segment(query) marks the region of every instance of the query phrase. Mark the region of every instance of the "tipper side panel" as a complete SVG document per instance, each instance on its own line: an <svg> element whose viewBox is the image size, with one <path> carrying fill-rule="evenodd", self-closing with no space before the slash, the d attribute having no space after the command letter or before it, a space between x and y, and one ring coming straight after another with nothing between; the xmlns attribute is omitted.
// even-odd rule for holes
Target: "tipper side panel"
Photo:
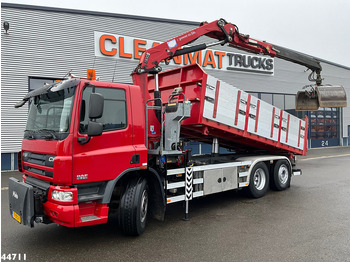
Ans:
<svg viewBox="0 0 350 262"><path fill-rule="evenodd" d="M220 129L232 128L241 131L240 135L260 143L266 143L266 149L271 150L271 146L275 147L277 151L288 151L303 155L304 147L304 139L306 139L305 125L305 121L298 118L235 87L208 75L207 80L203 114L203 118L216 123L215 128ZM259 145L258 148L264 148L264 146Z"/></svg>
<svg viewBox="0 0 350 262"><path fill-rule="evenodd" d="M181 132L183 136L191 138L198 141L207 142L211 142L214 137L220 138L220 145L240 151L246 151L259 149L266 150L272 153L283 153L306 154L307 122L296 117L245 92L235 87L216 78L206 74L199 65L194 64L188 66L166 71L159 74L159 88L162 95L163 103L166 103L168 97L175 87L182 87L186 98L190 100L192 104L191 117L182 122ZM149 82L149 91L152 92L154 88L154 81L152 75Z"/></svg>

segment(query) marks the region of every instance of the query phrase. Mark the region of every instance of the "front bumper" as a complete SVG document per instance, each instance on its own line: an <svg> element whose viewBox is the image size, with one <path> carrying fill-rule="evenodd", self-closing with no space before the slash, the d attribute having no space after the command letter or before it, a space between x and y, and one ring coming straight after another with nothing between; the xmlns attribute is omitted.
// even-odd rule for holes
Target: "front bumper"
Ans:
<svg viewBox="0 0 350 262"><path fill-rule="evenodd" d="M44 212L48 219L58 224L68 227L78 227L94 225L106 223L108 219L108 208L107 204L102 204L94 202L71 205L66 206L47 201L43 206Z"/></svg>
<svg viewBox="0 0 350 262"><path fill-rule="evenodd" d="M79 227L106 223L108 219L108 208L107 204L103 204L93 201L79 203L77 202L73 204L65 203L61 204L49 197L52 190L58 188L49 184L46 184L39 180L35 179L31 179L27 182L23 182L11 177L9 183L9 200L10 214L15 220L21 224L32 227L34 226L34 221L38 223L40 222L47 223L53 222L68 227Z"/></svg>

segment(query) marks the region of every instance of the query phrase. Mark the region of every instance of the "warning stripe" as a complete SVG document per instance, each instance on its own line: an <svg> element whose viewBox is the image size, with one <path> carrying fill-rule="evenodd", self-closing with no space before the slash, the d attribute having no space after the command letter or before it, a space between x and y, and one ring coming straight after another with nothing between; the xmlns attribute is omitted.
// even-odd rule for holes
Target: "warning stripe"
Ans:
<svg viewBox="0 0 350 262"><path fill-rule="evenodd" d="M185 191L185 200L188 201L188 200L192 200L193 196L193 168L191 167L187 167L186 170L186 174Z"/></svg>
<svg viewBox="0 0 350 262"><path fill-rule="evenodd" d="M270 136L272 139L273 135L274 127L275 111L275 107L273 107L272 118L271 128L271 132Z"/></svg>
<svg viewBox="0 0 350 262"><path fill-rule="evenodd" d="M235 123L233 124L237 125L238 121L239 112L240 100L241 94L241 90L239 90L237 96L236 111L235 119Z"/></svg>
<svg viewBox="0 0 350 262"><path fill-rule="evenodd" d="M260 107L260 100L258 100L257 103L256 117L255 128L255 132L257 132L258 127L259 113L260 109L259 111Z"/></svg>
<svg viewBox="0 0 350 262"><path fill-rule="evenodd" d="M303 153L305 156L307 149L307 142L308 128L309 120L308 122L308 118L309 117L305 116L304 121L305 121L304 132L304 144Z"/></svg>
<svg viewBox="0 0 350 262"><path fill-rule="evenodd" d="M279 129L278 142L280 142L282 128L282 124L283 110L280 110L280 114Z"/></svg>
<svg viewBox="0 0 350 262"><path fill-rule="evenodd" d="M245 126L244 131L246 132L248 128L249 117L250 105L251 100L251 96L249 93L248 96L246 108L245 124Z"/></svg>
<svg viewBox="0 0 350 262"><path fill-rule="evenodd" d="M290 114L288 114L287 126L286 137L286 144L288 141L289 127L290 118Z"/></svg>
<svg viewBox="0 0 350 262"><path fill-rule="evenodd" d="M219 93L220 85L220 81L218 80L216 84L215 100L214 103L213 118L216 118L217 114L218 101Z"/></svg>
<svg viewBox="0 0 350 262"><path fill-rule="evenodd" d="M301 119L299 122L299 126L298 139L298 148L300 146L300 142L301 130Z"/></svg>

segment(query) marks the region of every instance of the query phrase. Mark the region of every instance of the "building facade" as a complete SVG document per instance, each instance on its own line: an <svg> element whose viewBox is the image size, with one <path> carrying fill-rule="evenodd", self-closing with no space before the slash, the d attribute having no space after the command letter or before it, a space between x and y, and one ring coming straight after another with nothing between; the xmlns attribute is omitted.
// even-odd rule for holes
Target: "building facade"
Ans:
<svg viewBox="0 0 350 262"><path fill-rule="evenodd" d="M1 149L2 170L15 170L17 166L17 153L20 149L28 113L28 104L16 110L13 106L24 97L29 91L51 82L65 78L69 72L77 76L86 77L86 68L94 68L101 81L131 83L130 74L135 67L142 52L146 49L199 26L197 22L180 21L118 14L2 3L1 12L1 24L9 22L9 31L1 30ZM348 96L348 107L340 109L329 108L316 111L294 112L295 94L304 86L310 84L307 79L309 74L305 67L276 58L251 54L227 47L218 46L214 48L173 59L169 65L162 64L164 70L195 62L201 65L209 74L250 93L264 100L301 117L308 114L310 122L308 147L342 146L350 145L350 100ZM350 68L320 59L323 70L324 83L330 83L344 86L348 95L350 93ZM214 41L204 37L197 43Z"/></svg>

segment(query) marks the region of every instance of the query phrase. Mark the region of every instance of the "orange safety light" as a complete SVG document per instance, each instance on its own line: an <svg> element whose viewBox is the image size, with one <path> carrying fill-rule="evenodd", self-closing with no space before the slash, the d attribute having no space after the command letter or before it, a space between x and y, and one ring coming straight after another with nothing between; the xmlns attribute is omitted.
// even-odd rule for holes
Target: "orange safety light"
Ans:
<svg viewBox="0 0 350 262"><path fill-rule="evenodd" d="M87 79L90 80L96 80L96 74L95 69L87 69Z"/></svg>

